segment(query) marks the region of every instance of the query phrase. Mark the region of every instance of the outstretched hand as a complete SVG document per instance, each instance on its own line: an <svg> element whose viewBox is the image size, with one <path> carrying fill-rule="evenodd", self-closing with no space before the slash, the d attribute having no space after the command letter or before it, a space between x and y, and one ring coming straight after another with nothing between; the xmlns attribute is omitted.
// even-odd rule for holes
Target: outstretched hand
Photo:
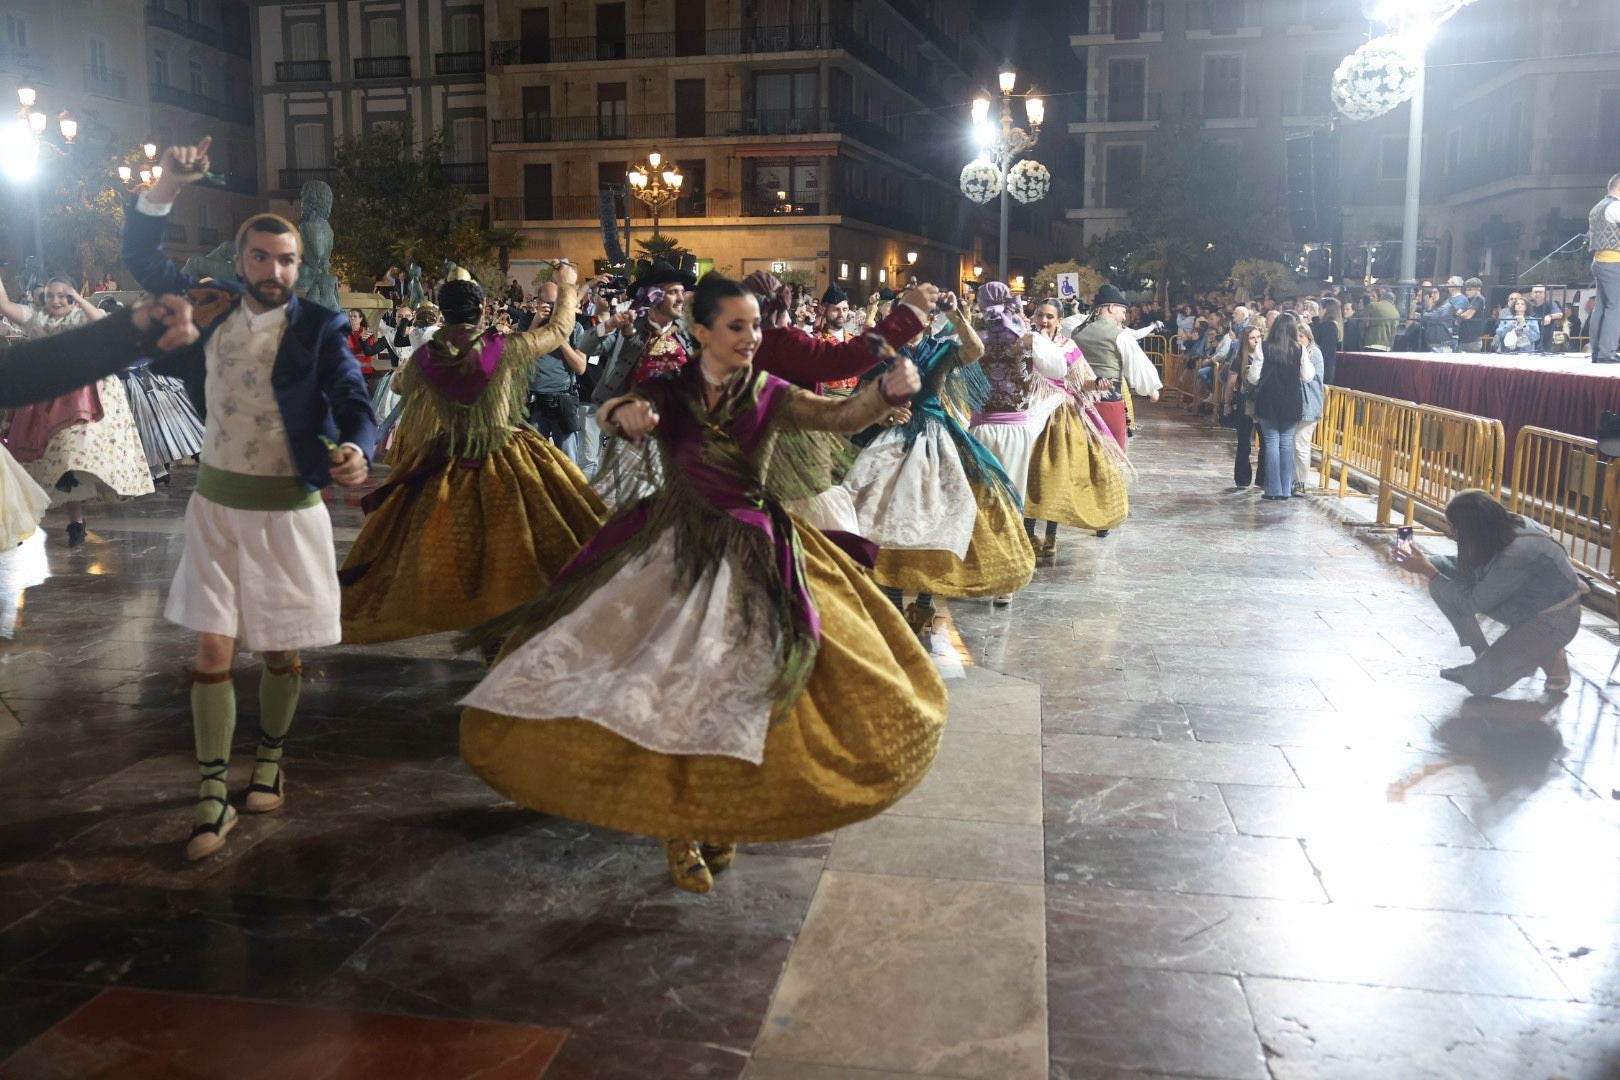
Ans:
<svg viewBox="0 0 1620 1080"><path fill-rule="evenodd" d="M193 344L198 340L200 333L193 320L191 304L184 296L164 295L134 309L132 319L137 330L146 335L158 326L163 329L155 345L160 352L169 352Z"/></svg>
<svg viewBox="0 0 1620 1080"><path fill-rule="evenodd" d="M618 428L622 436L633 443L638 443L655 429L659 422L659 414L649 401L636 399L616 407L611 414L611 420Z"/></svg>
<svg viewBox="0 0 1620 1080"><path fill-rule="evenodd" d="M909 358L900 355L894 362L890 369L881 379L879 388L885 400L892 404L906 403L921 387L920 376L915 366Z"/></svg>

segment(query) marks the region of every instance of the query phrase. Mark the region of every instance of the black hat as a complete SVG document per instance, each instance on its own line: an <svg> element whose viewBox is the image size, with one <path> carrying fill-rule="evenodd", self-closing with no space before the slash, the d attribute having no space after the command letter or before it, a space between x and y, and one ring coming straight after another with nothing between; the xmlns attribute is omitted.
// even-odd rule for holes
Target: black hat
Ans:
<svg viewBox="0 0 1620 1080"><path fill-rule="evenodd" d="M835 283L828 286L821 299L824 305L830 306L849 301L848 293Z"/></svg>
<svg viewBox="0 0 1620 1080"><path fill-rule="evenodd" d="M482 316L484 293L477 281L465 280L452 280L442 284L438 290L438 304L447 324L476 324Z"/></svg>
<svg viewBox="0 0 1620 1080"><path fill-rule="evenodd" d="M689 289L694 288L696 284L695 275L677 268L665 260L659 259L652 262L633 283L633 289L639 290L645 287L673 284L680 284Z"/></svg>
<svg viewBox="0 0 1620 1080"><path fill-rule="evenodd" d="M894 290L886 286L880 286L876 292L879 302L889 302L897 299L897 295Z"/></svg>
<svg viewBox="0 0 1620 1080"><path fill-rule="evenodd" d="M1092 304L1096 307L1107 305L1116 305L1128 306L1128 301L1122 292L1110 283L1104 283L1097 291Z"/></svg>

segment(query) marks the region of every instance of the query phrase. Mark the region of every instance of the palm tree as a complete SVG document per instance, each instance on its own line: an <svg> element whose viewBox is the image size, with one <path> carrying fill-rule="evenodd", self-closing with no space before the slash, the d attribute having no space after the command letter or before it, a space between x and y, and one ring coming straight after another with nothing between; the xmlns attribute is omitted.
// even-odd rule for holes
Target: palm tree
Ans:
<svg viewBox="0 0 1620 1080"><path fill-rule="evenodd" d="M485 242L497 250L497 260L504 277L509 271L511 255L522 250L526 243L526 239L519 230L511 228L493 228L485 231Z"/></svg>

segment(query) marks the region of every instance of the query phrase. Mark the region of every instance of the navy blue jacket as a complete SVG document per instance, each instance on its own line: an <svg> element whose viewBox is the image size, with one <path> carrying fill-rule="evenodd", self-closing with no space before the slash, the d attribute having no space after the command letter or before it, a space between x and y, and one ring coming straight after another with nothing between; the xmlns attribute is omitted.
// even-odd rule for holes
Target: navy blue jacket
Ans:
<svg viewBox="0 0 1620 1080"><path fill-rule="evenodd" d="M286 430L291 454L302 479L314 490L331 484L329 446L321 440L358 445L369 462L375 448L377 423L359 364L348 347L349 327L347 316L294 295L287 303L287 324L272 368L271 381ZM123 262L150 295L182 294L199 284L162 253L162 236L168 217L145 214L132 205L126 211L122 247ZM152 371L181 379L200 416L205 415L205 343L223 319L216 319L202 329L202 335L195 345L152 359ZM241 283L210 282L237 295L230 310L241 304Z"/></svg>

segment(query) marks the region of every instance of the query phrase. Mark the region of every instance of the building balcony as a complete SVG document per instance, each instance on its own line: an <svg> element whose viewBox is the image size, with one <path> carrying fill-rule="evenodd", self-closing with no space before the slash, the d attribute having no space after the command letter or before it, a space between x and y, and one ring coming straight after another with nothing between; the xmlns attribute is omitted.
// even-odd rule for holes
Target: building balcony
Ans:
<svg viewBox="0 0 1620 1080"><path fill-rule="evenodd" d="M1279 111L1286 123L1310 123L1337 115L1332 101L1328 86L1322 85L1308 90L1301 88L1283 90L1279 95Z"/></svg>
<svg viewBox="0 0 1620 1080"><path fill-rule="evenodd" d="M1164 0L1115 0L1111 5L1092 4L1089 24L1077 27L1071 38L1071 47L1081 47L1119 42L1148 41L1162 41L1164 28Z"/></svg>
<svg viewBox="0 0 1620 1080"><path fill-rule="evenodd" d="M716 56L820 50L832 48L832 29L824 24L813 24L723 28L694 32L640 33L607 40L592 36L530 41L499 41L492 44L492 66L673 58L685 56Z"/></svg>
<svg viewBox="0 0 1620 1080"><path fill-rule="evenodd" d="M331 83L331 64L329 60L295 60L293 61L278 61L275 65L275 80L280 83Z"/></svg>
<svg viewBox="0 0 1620 1080"><path fill-rule="evenodd" d="M469 162L465 163L442 163L441 169L446 178L453 184L467 188L476 193L486 193L489 189L487 162Z"/></svg>
<svg viewBox="0 0 1620 1080"><path fill-rule="evenodd" d="M1162 119L1162 95L1158 93L1115 94L1107 92L1096 92L1085 95L1083 119L1069 124L1071 133L1149 130L1158 128Z"/></svg>
<svg viewBox="0 0 1620 1080"><path fill-rule="evenodd" d="M239 194L256 196L259 192L257 179L254 174L231 172L224 175L223 182L220 186L223 190Z"/></svg>
<svg viewBox="0 0 1620 1080"><path fill-rule="evenodd" d="M1600 140L1561 139L1545 142L1535 156L1538 173L1542 175L1581 175L1604 178L1595 186L1600 191L1611 172L1614 160L1613 147Z"/></svg>
<svg viewBox="0 0 1620 1080"><path fill-rule="evenodd" d="M161 83L149 83L149 96L153 104L169 105L192 112L215 117L233 123L250 126L254 121L252 105L231 103Z"/></svg>
<svg viewBox="0 0 1620 1080"><path fill-rule="evenodd" d="M1187 35L1190 40L1218 37L1258 37L1261 33L1261 27L1247 0L1190 0L1187 9Z"/></svg>
<svg viewBox="0 0 1620 1080"><path fill-rule="evenodd" d="M615 116L554 117L539 116L491 120L491 143L498 145L630 140L663 140L693 138L738 139L835 134L847 135L926 172L939 171L940 147L937 140L922 138L905 139L877 123L861 119L844 110L807 109L730 111L686 114L668 113Z"/></svg>
<svg viewBox="0 0 1620 1080"><path fill-rule="evenodd" d="M1202 122L1205 127L1256 127L1261 111L1257 97L1252 91L1246 92L1224 91L1217 93L1188 92L1182 96L1182 115L1184 119Z"/></svg>
<svg viewBox="0 0 1620 1080"><path fill-rule="evenodd" d="M299 190L306 182L318 180L329 184L335 179L336 169L329 167L296 167L280 169L280 189L287 191Z"/></svg>
<svg viewBox="0 0 1620 1080"><path fill-rule="evenodd" d="M251 45L246 35L235 31L213 27L168 10L157 3L149 3L145 10L147 26L163 29L226 52L245 58L251 58Z"/></svg>
<svg viewBox="0 0 1620 1080"><path fill-rule="evenodd" d="M219 228L210 226L197 226L197 245L210 247L217 246L221 241Z"/></svg>
<svg viewBox="0 0 1620 1080"><path fill-rule="evenodd" d="M971 74L968 62L959 43L950 39L939 25L911 0L886 0L890 7L902 16L912 27L921 32L921 42L953 62L962 72Z"/></svg>
<svg viewBox="0 0 1620 1080"><path fill-rule="evenodd" d="M355 58L353 62L353 72L355 80L386 79L408 79L411 75L411 58L407 56L390 56L388 57L375 57Z"/></svg>
<svg viewBox="0 0 1620 1080"><path fill-rule="evenodd" d="M747 191L737 194L700 194L677 203L673 209L659 214L662 222L684 219L754 218L788 223L800 219L834 216L849 217L920 235L923 223L916 211L843 196L834 198L825 192L808 194L799 198L779 199L775 196ZM492 200L491 224L516 225L531 222L567 221L596 226L601 218L598 196L554 195L548 198L498 197ZM637 201L632 211L632 220L650 219L651 211Z"/></svg>
<svg viewBox="0 0 1620 1080"><path fill-rule="evenodd" d="M1441 183L1443 196L1450 197L1469 190L1518 176L1528 176L1530 172L1528 153L1495 152L1486 154L1471 160L1451 164L1446 170Z"/></svg>
<svg viewBox="0 0 1620 1080"><path fill-rule="evenodd" d="M127 77L124 72L88 65L84 69L85 88L88 92L99 96L124 100L128 100Z"/></svg>
<svg viewBox="0 0 1620 1080"><path fill-rule="evenodd" d="M484 51L480 49L475 51L436 53L434 59L435 75L440 76L473 75L481 75L486 68Z"/></svg>

